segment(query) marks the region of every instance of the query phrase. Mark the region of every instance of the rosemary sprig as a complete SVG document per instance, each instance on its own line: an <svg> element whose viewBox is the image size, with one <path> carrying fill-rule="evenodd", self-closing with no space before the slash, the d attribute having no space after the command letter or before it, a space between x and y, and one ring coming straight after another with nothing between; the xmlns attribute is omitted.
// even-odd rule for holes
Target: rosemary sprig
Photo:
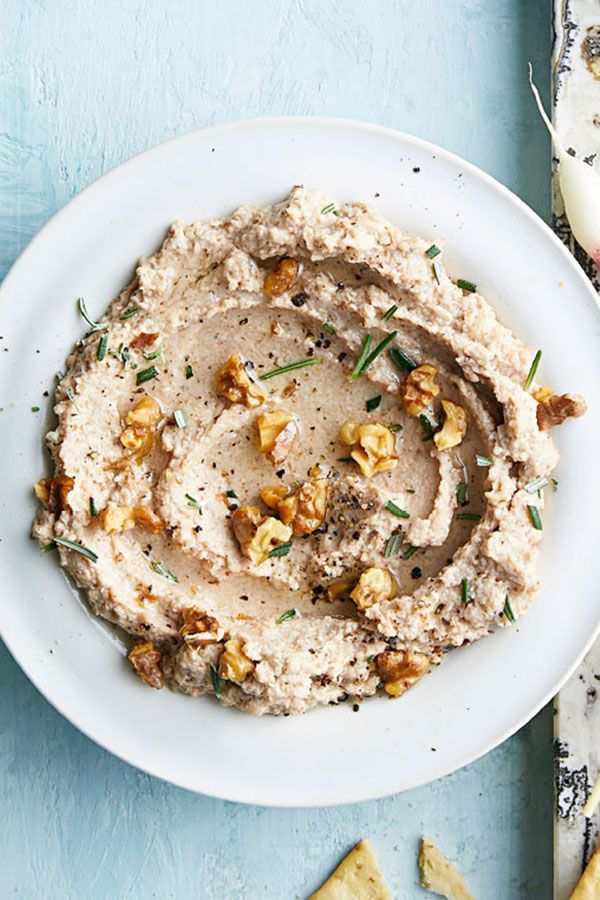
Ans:
<svg viewBox="0 0 600 900"><path fill-rule="evenodd" d="M291 547L291 542L287 542L280 545L276 547L268 553L268 558L275 558L282 557L290 553Z"/></svg>
<svg viewBox="0 0 600 900"><path fill-rule="evenodd" d="M162 563L153 561L150 564L153 571L170 581L177 583L180 581L177 576L165 567Z"/></svg>
<svg viewBox="0 0 600 900"><path fill-rule="evenodd" d="M80 296L77 301L78 311L90 327L91 331L94 332L107 329L108 327L108 323L98 323L91 319L88 314L84 298Z"/></svg>
<svg viewBox="0 0 600 900"><path fill-rule="evenodd" d="M385 509L390 512L397 517L400 518L406 519L410 517L410 514L396 505L393 501L390 500L389 499L385 505Z"/></svg>
<svg viewBox="0 0 600 900"><path fill-rule="evenodd" d="M159 373L155 366L151 366L145 369L144 369L137 373L136 378L136 385L138 386L147 382L157 377Z"/></svg>
<svg viewBox="0 0 600 900"><path fill-rule="evenodd" d="M95 563L98 561L98 555L91 550L80 543L69 539L58 536L55 536L53 540L54 544L70 549L76 552ZM45 545L48 547L51 545Z"/></svg>
<svg viewBox="0 0 600 900"><path fill-rule="evenodd" d="M297 610L294 608L288 610L282 614L276 619L276 623L279 624L283 623L285 621L295 617L297 614Z"/></svg>
<svg viewBox="0 0 600 900"><path fill-rule="evenodd" d="M399 348L395 347L389 350L389 355L392 362L402 373L409 373L418 366L416 363L409 355Z"/></svg>
<svg viewBox="0 0 600 900"><path fill-rule="evenodd" d="M351 381L355 380L361 374L365 362L369 355L373 340L371 334L366 334L361 351L355 366L350 376Z"/></svg>
<svg viewBox="0 0 600 900"><path fill-rule="evenodd" d="M542 354L542 350L538 350L535 355L532 362L524 387L526 391L530 390L532 384L538 369Z"/></svg>
<svg viewBox="0 0 600 900"><path fill-rule="evenodd" d="M259 380L266 380L282 374L313 365L320 361L318 357L310 357L278 368L272 371L259 376Z"/></svg>

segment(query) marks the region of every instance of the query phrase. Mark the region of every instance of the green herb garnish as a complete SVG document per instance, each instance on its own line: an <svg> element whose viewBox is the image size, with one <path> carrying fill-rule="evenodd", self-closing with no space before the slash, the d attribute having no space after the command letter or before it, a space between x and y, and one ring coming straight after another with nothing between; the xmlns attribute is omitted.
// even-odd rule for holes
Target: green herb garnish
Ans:
<svg viewBox="0 0 600 900"><path fill-rule="evenodd" d="M526 491L532 494L540 491L544 487L548 485L549 481L546 476L540 476L527 483L524 487Z"/></svg>
<svg viewBox="0 0 600 900"><path fill-rule="evenodd" d="M425 252L426 256L433 259L442 253L441 249L434 244L433 243Z"/></svg>
<svg viewBox="0 0 600 900"><path fill-rule="evenodd" d="M531 523L535 529L540 531L543 529L542 522L539 511L537 507L533 505L527 505L528 512Z"/></svg>
<svg viewBox="0 0 600 900"><path fill-rule="evenodd" d="M290 552L291 548L291 542L287 542L280 545L276 547L268 553L268 558L275 558L282 557L286 555Z"/></svg>
<svg viewBox="0 0 600 900"><path fill-rule="evenodd" d="M490 467L494 465L494 460L490 457L480 454L476 454L476 465L479 467Z"/></svg>
<svg viewBox="0 0 600 900"><path fill-rule="evenodd" d="M369 355L373 340L371 334L366 334L361 351L355 366L351 373L350 380L355 380L361 374L364 365Z"/></svg>
<svg viewBox="0 0 600 900"><path fill-rule="evenodd" d="M382 397L380 394L371 398L366 401L366 409L368 413L376 409L380 406Z"/></svg>
<svg viewBox="0 0 600 900"><path fill-rule="evenodd" d="M193 375L193 369L192 367L189 363L185 368L185 376L186 380L190 379Z"/></svg>
<svg viewBox="0 0 600 900"><path fill-rule="evenodd" d="M153 570L158 574L167 579L173 582L178 583L179 581L178 577L169 570L161 563L152 561L150 565Z"/></svg>
<svg viewBox="0 0 600 900"><path fill-rule="evenodd" d="M403 544L403 535L401 531L392 535L387 541L384 552L384 558L390 558L399 555Z"/></svg>
<svg viewBox="0 0 600 900"><path fill-rule="evenodd" d="M155 366L151 366L145 369L144 369L137 373L136 378L136 385L138 386L151 380L157 377L159 373Z"/></svg>
<svg viewBox="0 0 600 900"><path fill-rule="evenodd" d="M372 653L371 655L367 656L367 662L371 664L375 661L375 657Z"/></svg>
<svg viewBox="0 0 600 900"><path fill-rule="evenodd" d="M395 304L394 304L388 308L383 317L384 320L389 321L395 314L398 308L399 307Z"/></svg>
<svg viewBox="0 0 600 900"><path fill-rule="evenodd" d="M276 619L276 624L280 624L285 621L295 617L297 614L297 610L294 608L288 610L282 614Z"/></svg>
<svg viewBox="0 0 600 900"><path fill-rule="evenodd" d="M212 683L215 694L218 699L221 695L222 685L221 679L217 669L212 662L210 665L210 670Z"/></svg>
<svg viewBox="0 0 600 900"><path fill-rule="evenodd" d="M31 412L36 413L40 411L40 407L36 406L32 406L31 408Z"/></svg>
<svg viewBox="0 0 600 900"><path fill-rule="evenodd" d="M456 517L457 520L466 521L478 521L482 518L480 514L464 512L465 513L458 513Z"/></svg>
<svg viewBox="0 0 600 900"><path fill-rule="evenodd" d="M385 505L385 509L393 514L399 518L403 518L405 519L410 517L410 514L396 505L393 501L390 500L389 499Z"/></svg>
<svg viewBox="0 0 600 900"><path fill-rule="evenodd" d="M336 334L335 328L329 323L325 322L321 325L325 331L332 336Z"/></svg>
<svg viewBox="0 0 600 900"><path fill-rule="evenodd" d="M553 492L555 492L558 490L559 482L556 478L551 478L550 481Z"/></svg>
<svg viewBox="0 0 600 900"><path fill-rule="evenodd" d="M311 366L320 361L318 357L311 357L306 359L298 361L276 369L272 371L259 376L259 380L266 380L279 375L292 371L306 367Z"/></svg>
<svg viewBox="0 0 600 900"><path fill-rule="evenodd" d="M133 306L125 310L120 317L121 320L125 320L128 319L137 313L141 311L141 307L137 306Z"/></svg>
<svg viewBox="0 0 600 900"><path fill-rule="evenodd" d="M201 506L198 500L194 497L186 492L185 497L188 501L187 506L190 507L195 508L199 510L200 515L202 515L202 511Z"/></svg>
<svg viewBox="0 0 600 900"><path fill-rule="evenodd" d="M423 431L423 442L429 441L433 439L436 429L428 417L422 412L419 416L419 420L421 424Z"/></svg>
<svg viewBox="0 0 600 900"><path fill-rule="evenodd" d="M233 499L239 499L238 496L234 490L227 490L226 493L226 497Z"/></svg>
<svg viewBox="0 0 600 900"><path fill-rule="evenodd" d="M70 387L66 387L66 394L68 398L78 412L80 412L78 405L75 399L75 395L73 389Z"/></svg>
<svg viewBox="0 0 600 900"><path fill-rule="evenodd" d="M469 603L470 583L468 578L463 578L461 584L461 599L463 603Z"/></svg>
<svg viewBox="0 0 600 900"><path fill-rule="evenodd" d="M457 485L456 494L456 498L459 505L463 506L467 505L469 501L468 484L465 482L461 482Z"/></svg>
<svg viewBox="0 0 600 900"><path fill-rule="evenodd" d="M542 350L538 350L535 355L530 368L524 387L527 391L530 389L538 369L542 354Z"/></svg>
<svg viewBox="0 0 600 900"><path fill-rule="evenodd" d="M188 424L186 415L183 410L174 410L173 417L175 422L179 428L184 428Z"/></svg>
<svg viewBox="0 0 600 900"><path fill-rule="evenodd" d="M90 318L87 312L86 305L83 297L78 297L77 304L78 308L81 315L90 327L91 331L94 332L108 328L108 323L99 324Z"/></svg>
<svg viewBox="0 0 600 900"><path fill-rule="evenodd" d="M73 550L95 563L98 561L98 555L78 542L61 537L55 536L53 540L54 544Z"/></svg>
<svg viewBox="0 0 600 900"><path fill-rule="evenodd" d="M505 600L504 606L503 613L506 618L511 624L515 624L516 620L512 609L508 595L506 595Z"/></svg>
<svg viewBox="0 0 600 900"><path fill-rule="evenodd" d="M162 359L163 353L162 348L158 348L152 351L142 353L144 359L149 361L158 359Z"/></svg>
<svg viewBox="0 0 600 900"><path fill-rule="evenodd" d="M404 429L403 428L402 424L398 423L393 423L395 424L388 425L387 427L389 431L393 433L397 433Z"/></svg>
<svg viewBox="0 0 600 900"><path fill-rule="evenodd" d="M435 260L432 264L432 271L436 282L439 284L441 283L441 269L439 261Z"/></svg>
<svg viewBox="0 0 600 900"><path fill-rule="evenodd" d="M414 494L416 493L415 489L411 489L407 488L406 491L406 493L410 494Z"/></svg>
<svg viewBox="0 0 600 900"><path fill-rule="evenodd" d="M90 496L89 501L89 506L90 516L95 517L99 515L98 511L94 498Z"/></svg>
<svg viewBox="0 0 600 900"><path fill-rule="evenodd" d="M321 214L328 214L333 213L336 207L334 202L328 204L321 209Z"/></svg>
<svg viewBox="0 0 600 900"><path fill-rule="evenodd" d="M467 292L472 293L476 292L477 288L473 282L463 279L457 279L456 284L462 290Z"/></svg>
<svg viewBox="0 0 600 900"><path fill-rule="evenodd" d="M102 334L98 342L97 348L96 357L98 361L102 361L105 357L107 348L108 338L106 334Z"/></svg>
<svg viewBox="0 0 600 900"><path fill-rule="evenodd" d="M351 456L348 456L344 457L338 458L338 461L341 462L350 463L355 462L355 461Z"/></svg>
<svg viewBox="0 0 600 900"><path fill-rule="evenodd" d="M395 347L389 350L389 355L392 362L400 371L409 373L418 366L416 362L407 354L399 348Z"/></svg>
<svg viewBox="0 0 600 900"><path fill-rule="evenodd" d="M375 348L366 358L359 373L357 374L361 375L371 366L376 359L389 345L396 337L398 333L396 330L388 334Z"/></svg>
<svg viewBox="0 0 600 900"><path fill-rule="evenodd" d="M411 558L415 555L419 548L419 547L409 545L402 553L402 559L407 560Z"/></svg>

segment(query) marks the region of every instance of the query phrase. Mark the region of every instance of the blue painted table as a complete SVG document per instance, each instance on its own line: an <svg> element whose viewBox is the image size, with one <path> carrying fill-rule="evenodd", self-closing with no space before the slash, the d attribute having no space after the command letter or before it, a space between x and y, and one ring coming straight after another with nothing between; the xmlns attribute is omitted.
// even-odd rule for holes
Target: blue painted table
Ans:
<svg viewBox="0 0 600 900"><path fill-rule="evenodd" d="M197 127L237 117L274 114L336 115L368 120L414 133L463 155L508 185L545 218L549 215L549 145L526 87L525 62L531 58L542 82L550 64L550 0L344 0L70 0L4 0L0 44L0 277L40 226L78 190L125 158L157 142ZM551 898L552 833L552 716L549 708L504 745L471 766L428 787L381 801L334 809L284 811L241 806L188 794L131 769L85 739L43 700L0 645L0 896L29 898L292 898L305 896L359 837L371 835L395 897L425 896L415 885L417 840L424 831L433 834L450 856L458 860L479 898Z"/></svg>

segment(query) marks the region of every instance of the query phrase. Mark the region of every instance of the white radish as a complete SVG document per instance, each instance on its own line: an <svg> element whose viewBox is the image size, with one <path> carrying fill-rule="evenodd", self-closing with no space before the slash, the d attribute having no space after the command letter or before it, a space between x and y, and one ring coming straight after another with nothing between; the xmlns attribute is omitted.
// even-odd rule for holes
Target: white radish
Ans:
<svg viewBox="0 0 600 900"><path fill-rule="evenodd" d="M532 67L530 62L529 67L529 81L540 113L551 135L558 158L558 177L566 213L572 233L577 241L598 266L600 266L600 176L590 165L566 152L555 129L544 110L538 90L533 81Z"/></svg>

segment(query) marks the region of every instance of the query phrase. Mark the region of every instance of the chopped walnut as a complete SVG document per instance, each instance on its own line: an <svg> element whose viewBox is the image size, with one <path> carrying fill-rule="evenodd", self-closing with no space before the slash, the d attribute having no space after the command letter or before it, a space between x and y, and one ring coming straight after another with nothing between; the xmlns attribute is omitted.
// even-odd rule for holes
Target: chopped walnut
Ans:
<svg viewBox="0 0 600 900"><path fill-rule="evenodd" d="M143 350L155 343L155 341L159 338L160 334L158 333L146 333L142 332L132 339L129 344L130 348L135 349Z"/></svg>
<svg viewBox="0 0 600 900"><path fill-rule="evenodd" d="M569 418L582 416L586 412L587 406L584 399L578 395L565 394L561 395L553 395L539 403L537 409L537 421L539 429L543 431L560 424Z"/></svg>
<svg viewBox="0 0 600 900"><path fill-rule="evenodd" d="M263 516L259 509L254 506L241 506L232 513L232 522L234 534L240 546L242 554L251 560L254 565L259 565L267 559L269 552L277 546L290 540L292 533L292 529L286 526L276 518Z"/></svg>
<svg viewBox="0 0 600 900"><path fill-rule="evenodd" d="M435 380L437 371L432 365L424 364L412 370L400 388L400 396L406 412L410 416L417 416L440 394L440 389Z"/></svg>
<svg viewBox="0 0 600 900"><path fill-rule="evenodd" d="M218 674L224 679L241 685L244 680L255 668L254 663L247 657L242 648L240 639L230 639L225 642L225 648L219 659L218 668Z"/></svg>
<svg viewBox="0 0 600 900"><path fill-rule="evenodd" d="M121 443L126 449L134 451L149 450L153 443L153 434L162 416L162 411L157 401L146 394L136 405L133 409L128 412L125 419L126 427L122 432L120 438Z"/></svg>
<svg viewBox="0 0 600 900"><path fill-rule="evenodd" d="M315 481L306 482L297 490L280 501L277 506L277 511L283 523L292 527L294 536L301 536L310 534L322 525L326 512L328 488L328 479L323 478Z"/></svg>
<svg viewBox="0 0 600 900"><path fill-rule="evenodd" d="M195 607L192 607L183 609L183 624L179 630L179 635L184 638L192 637L205 643L214 642L218 641L219 624L217 620Z"/></svg>
<svg viewBox="0 0 600 900"><path fill-rule="evenodd" d="M550 387L546 385L540 385L531 391L532 395L537 402L541 403L547 400L554 395L554 391Z"/></svg>
<svg viewBox="0 0 600 900"><path fill-rule="evenodd" d="M442 399L441 403L445 416L443 426L434 436L433 440L438 450L444 450L452 448L459 445L467 434L467 413L462 407L448 400Z"/></svg>
<svg viewBox="0 0 600 900"><path fill-rule="evenodd" d="M148 531L155 533L161 532L167 527L165 522L155 513L150 509L143 507L136 507L134 510L134 514L135 524Z"/></svg>
<svg viewBox="0 0 600 900"><path fill-rule="evenodd" d="M326 597L329 602L334 602L340 600L349 598L355 582L341 581L340 582L336 582L329 585L326 590Z"/></svg>
<svg viewBox="0 0 600 900"><path fill-rule="evenodd" d="M288 493L288 489L283 485L276 485L274 486L268 486L260 491L260 498L269 508L276 509L280 501L286 497Z"/></svg>
<svg viewBox="0 0 600 900"><path fill-rule="evenodd" d="M248 408L256 408L264 403L266 396L261 387L251 379L239 355L233 354L228 359L224 365L216 374L215 381L217 393L231 402L242 404Z"/></svg>
<svg viewBox="0 0 600 900"><path fill-rule="evenodd" d="M133 507L127 506L120 506L112 501L109 501L104 509L99 512L99 522L101 529L108 534L117 533L121 533L134 527L136 523Z"/></svg>
<svg viewBox="0 0 600 900"><path fill-rule="evenodd" d="M257 419L258 437L258 447L274 465L280 465L288 456L299 434L299 428L296 419L289 413L282 410L275 410L261 414Z"/></svg>
<svg viewBox="0 0 600 900"><path fill-rule="evenodd" d="M299 264L295 259L288 257L283 257L277 264L265 277L263 285L264 292L272 296L279 296L292 287L298 276L299 268Z"/></svg>
<svg viewBox="0 0 600 900"><path fill-rule="evenodd" d="M399 697L409 688L415 684L428 670L430 662L426 655L419 653L407 651L385 650L376 657L376 664L377 670L383 681L385 690L391 697Z"/></svg>
<svg viewBox="0 0 600 900"><path fill-rule="evenodd" d="M397 466L398 460L395 451L395 439L393 434L386 426L379 424L360 424L349 420L342 427L340 434L341 441L352 448L350 455L357 463L365 476L370 477L379 472L389 471Z"/></svg>
<svg viewBox="0 0 600 900"><path fill-rule="evenodd" d="M151 640L134 646L128 654L128 659L132 667L135 671L147 685L155 689L159 689L163 687L164 682L163 675L159 664L161 659L161 652Z"/></svg>
<svg viewBox="0 0 600 900"><path fill-rule="evenodd" d="M68 506L67 498L74 485L74 479L68 476L63 475L59 475L51 478L38 481L34 486L34 491L36 496L53 514L58 515Z"/></svg>
<svg viewBox="0 0 600 900"><path fill-rule="evenodd" d="M357 584L351 592L350 597L359 609L364 610L379 602L385 602L396 595L396 586L394 578L387 569L376 567L368 567L361 575Z"/></svg>

